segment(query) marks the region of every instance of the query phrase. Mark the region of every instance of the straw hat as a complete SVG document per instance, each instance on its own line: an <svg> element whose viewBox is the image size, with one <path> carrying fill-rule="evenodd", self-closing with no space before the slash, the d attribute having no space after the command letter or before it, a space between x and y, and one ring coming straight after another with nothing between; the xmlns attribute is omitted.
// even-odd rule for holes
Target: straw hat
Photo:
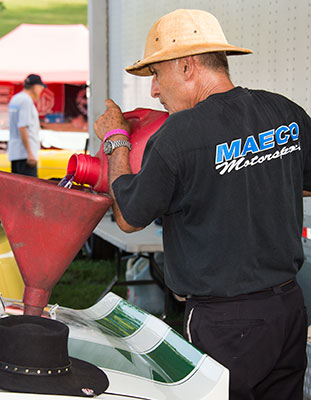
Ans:
<svg viewBox="0 0 311 400"><path fill-rule="evenodd" d="M148 66L153 63L170 60L183 57L210 52L224 51L229 55L239 55L253 53L248 49L237 47L228 43L217 19L211 14L205 11L190 9L179 9L164 16L156 22L148 33L143 60L138 60L132 65L126 68L126 71L135 75L146 76L151 75Z"/></svg>

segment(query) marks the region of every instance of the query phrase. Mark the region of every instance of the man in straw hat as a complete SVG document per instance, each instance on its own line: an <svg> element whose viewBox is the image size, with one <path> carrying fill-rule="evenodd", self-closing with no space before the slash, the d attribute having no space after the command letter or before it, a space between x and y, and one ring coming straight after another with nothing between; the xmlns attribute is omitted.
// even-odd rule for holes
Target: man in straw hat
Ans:
<svg viewBox="0 0 311 400"><path fill-rule="evenodd" d="M228 44L216 18L207 12L196 10L177 10L157 20L147 36L144 58L127 68L128 73L141 76L153 75L151 95L159 99L171 115L146 145L141 172L132 175L129 163L129 127L117 105L111 100L106 100L107 110L94 124L98 137L105 140L109 164L110 192L117 223L123 231L130 232L142 229L159 216L163 216L163 236L165 255L165 279L168 286L174 293L187 297L185 319L185 335L196 346L230 369L230 400L302 399L303 380L306 363L306 315L302 293L294 278L304 260L301 241L302 225L302 191L311 191L310 117L298 106L282 96L264 91L256 91L234 86L229 77L227 55L246 54L252 51Z"/></svg>

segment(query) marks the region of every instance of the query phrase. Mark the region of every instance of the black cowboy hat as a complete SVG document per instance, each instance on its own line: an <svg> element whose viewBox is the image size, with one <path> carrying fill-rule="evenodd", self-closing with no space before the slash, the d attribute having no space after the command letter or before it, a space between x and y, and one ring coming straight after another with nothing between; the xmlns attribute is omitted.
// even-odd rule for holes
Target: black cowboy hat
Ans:
<svg viewBox="0 0 311 400"><path fill-rule="evenodd" d="M90 363L68 356L67 342L69 330L67 326L57 321L35 316L11 316L0 319L0 388L16 392L92 397L103 393L109 385L108 378L104 372Z"/></svg>

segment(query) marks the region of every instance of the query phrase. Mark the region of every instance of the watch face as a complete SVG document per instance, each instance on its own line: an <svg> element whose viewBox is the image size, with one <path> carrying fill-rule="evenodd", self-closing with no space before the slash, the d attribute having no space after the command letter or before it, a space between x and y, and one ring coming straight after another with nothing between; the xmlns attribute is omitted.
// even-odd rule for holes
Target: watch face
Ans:
<svg viewBox="0 0 311 400"><path fill-rule="evenodd" d="M111 140L110 142L109 140L105 142L104 145L104 152L106 155L110 155L112 152L112 145Z"/></svg>

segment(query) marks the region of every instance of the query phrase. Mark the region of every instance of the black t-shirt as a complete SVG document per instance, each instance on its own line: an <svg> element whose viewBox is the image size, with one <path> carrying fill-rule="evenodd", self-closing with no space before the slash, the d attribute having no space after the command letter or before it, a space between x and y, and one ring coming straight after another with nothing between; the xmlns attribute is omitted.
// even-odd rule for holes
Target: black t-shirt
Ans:
<svg viewBox="0 0 311 400"><path fill-rule="evenodd" d="M311 120L302 108L281 95L238 87L227 92L212 95L192 108L171 115L158 131L147 143L140 172L135 175L122 175L112 185L124 219L133 226L140 227L150 224L156 217L163 216L163 236L165 256L165 277L167 285L178 294L230 296L256 291L284 282L294 277L304 260L301 238L303 216L302 189L311 190Z"/></svg>

